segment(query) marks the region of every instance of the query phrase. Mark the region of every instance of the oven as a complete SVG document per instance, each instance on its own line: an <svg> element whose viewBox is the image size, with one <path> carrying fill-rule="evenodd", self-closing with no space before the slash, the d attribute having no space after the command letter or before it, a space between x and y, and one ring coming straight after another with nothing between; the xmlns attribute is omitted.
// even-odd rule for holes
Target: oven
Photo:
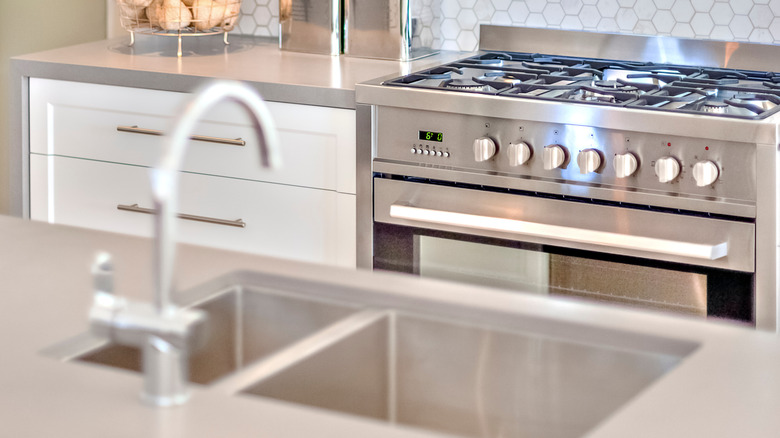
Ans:
<svg viewBox="0 0 780 438"><path fill-rule="evenodd" d="M660 309L678 313L722 318L753 323L754 244L755 224L735 218L709 218L694 214L659 212L581 199L499 190L489 187L462 187L445 182L377 176L375 180L374 268L524 292L571 296L644 308Z"/></svg>
<svg viewBox="0 0 780 438"><path fill-rule="evenodd" d="M777 223L778 113L780 109L780 77L773 73L638 62L556 57L552 55L482 51L475 56L400 77L387 77L358 86L358 258L359 266L499 288L506 291L562 296L593 302L732 321L773 330L777 319ZM528 41L528 32L563 33L513 28L511 41ZM496 40L492 29L483 27L483 39ZM575 40L581 41L599 34L576 34Z"/></svg>

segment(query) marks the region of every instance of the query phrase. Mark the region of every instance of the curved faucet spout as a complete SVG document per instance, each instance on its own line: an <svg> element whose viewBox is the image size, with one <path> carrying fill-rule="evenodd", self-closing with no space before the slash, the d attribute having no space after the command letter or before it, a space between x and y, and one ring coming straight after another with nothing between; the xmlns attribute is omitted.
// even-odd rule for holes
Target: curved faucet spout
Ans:
<svg viewBox="0 0 780 438"><path fill-rule="evenodd" d="M170 298L176 247L176 216L179 200L179 174L190 137L198 120L217 104L225 100L237 102L249 115L259 141L261 166L270 168L278 166L280 162L280 151L276 128L269 110L258 94L248 86L238 82L218 81L209 84L197 91L182 113L174 122L174 127L166 150L152 174L152 194L155 206L158 212L155 216L154 226L156 238L155 243L155 304L158 310L164 314L175 310Z"/></svg>

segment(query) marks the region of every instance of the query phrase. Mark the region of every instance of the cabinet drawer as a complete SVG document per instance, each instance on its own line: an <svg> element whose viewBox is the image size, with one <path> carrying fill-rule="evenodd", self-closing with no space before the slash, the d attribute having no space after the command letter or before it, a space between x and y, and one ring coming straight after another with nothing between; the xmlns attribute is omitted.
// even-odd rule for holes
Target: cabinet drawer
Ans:
<svg viewBox="0 0 780 438"><path fill-rule="evenodd" d="M267 102L278 129L282 148L283 167L271 173L260 170L258 145L248 117L237 104L225 102L215 107L198 125L194 135L231 140L241 138L247 145L240 146L197 140L192 141L186 155L183 170L192 172L338 191L355 194L355 113L349 110L271 102ZM165 141L162 137L122 131L117 127L137 127L144 130L169 131L173 119L189 95L182 93L30 78L30 147L32 153L82 158L133 165L154 166L158 160Z"/></svg>
<svg viewBox="0 0 780 438"><path fill-rule="evenodd" d="M307 261L354 267L354 196L323 190L189 173L181 173L180 212L194 216L232 221L240 220L246 224L244 228L183 219L179 220L179 241L194 244ZM148 168L64 157L57 157L32 154L31 159L31 217L35 220L142 236L152 236L152 215L118 209L118 205L152 208ZM351 220L353 224L345 226L343 222Z"/></svg>

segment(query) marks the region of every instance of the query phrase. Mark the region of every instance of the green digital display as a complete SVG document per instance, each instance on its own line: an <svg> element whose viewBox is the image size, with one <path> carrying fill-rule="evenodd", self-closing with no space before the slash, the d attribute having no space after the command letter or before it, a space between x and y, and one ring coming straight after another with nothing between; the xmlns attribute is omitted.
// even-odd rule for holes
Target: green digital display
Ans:
<svg viewBox="0 0 780 438"><path fill-rule="evenodd" d="M424 140L428 141L441 142L443 141L443 133L439 132L425 131L419 131L419 140Z"/></svg>

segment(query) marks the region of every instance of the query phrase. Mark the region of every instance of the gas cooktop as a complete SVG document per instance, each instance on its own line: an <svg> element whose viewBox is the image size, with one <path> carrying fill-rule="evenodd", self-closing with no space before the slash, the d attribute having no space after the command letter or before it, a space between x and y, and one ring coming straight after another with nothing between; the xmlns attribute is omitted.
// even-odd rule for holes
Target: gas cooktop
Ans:
<svg viewBox="0 0 780 438"><path fill-rule="evenodd" d="M539 99L677 112L752 119L762 119L780 111L780 73L653 63L504 52L487 52L454 62L386 81L383 85L502 96L517 98Z"/></svg>

